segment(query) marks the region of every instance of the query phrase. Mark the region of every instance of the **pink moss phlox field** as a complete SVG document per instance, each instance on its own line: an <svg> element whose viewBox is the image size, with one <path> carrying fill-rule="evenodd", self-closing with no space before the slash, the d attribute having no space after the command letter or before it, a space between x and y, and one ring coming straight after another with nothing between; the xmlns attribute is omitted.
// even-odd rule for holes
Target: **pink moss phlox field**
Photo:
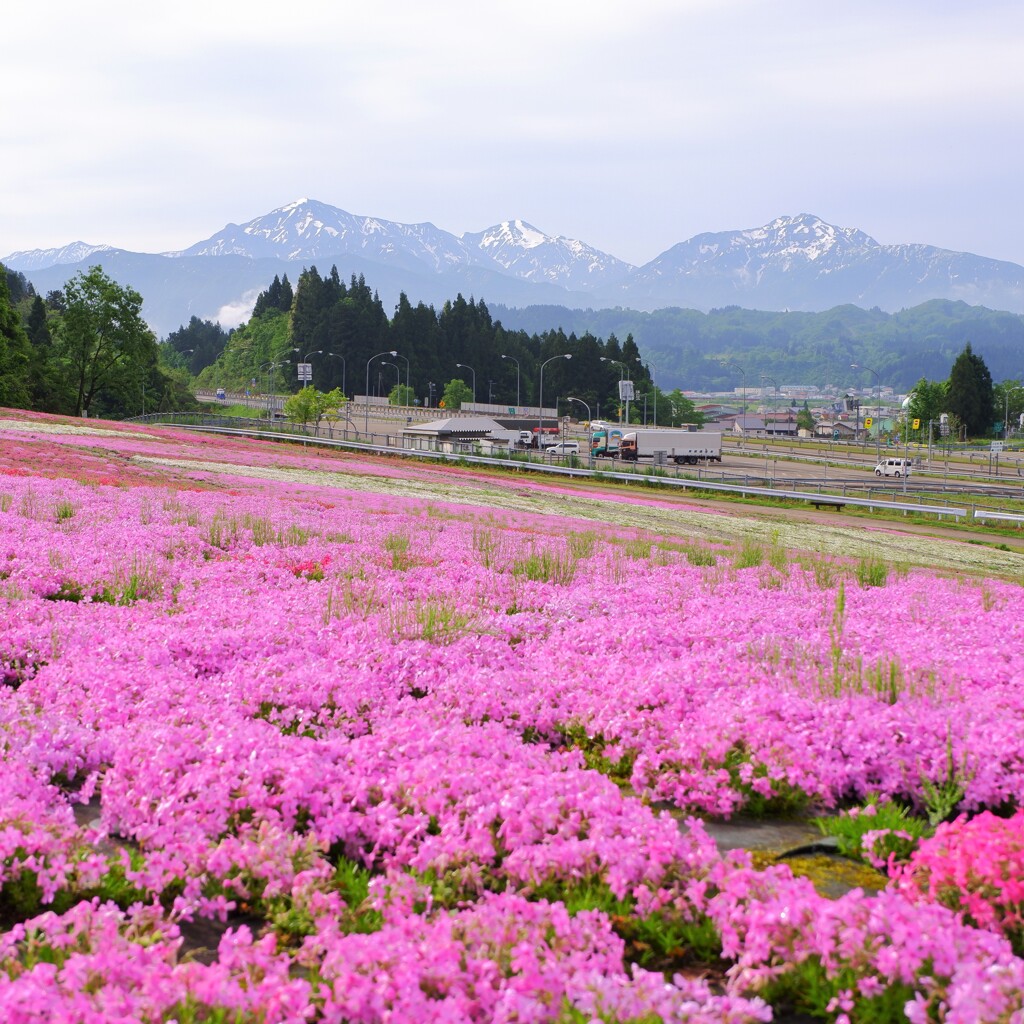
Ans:
<svg viewBox="0 0 1024 1024"><path fill-rule="evenodd" d="M411 488L438 478L428 467L201 437L114 429L110 438L0 431L0 736L0 1019L17 1022L117 1020L360 1021L770 1021L765 995L813 971L836 1021L889 994L912 1021L1013 1021L1022 1015L1020 820L981 813L938 828L883 892L828 899L783 866L758 871L744 852L720 855L701 822L756 808L822 811L870 796L895 797L923 810L937 791L954 794L957 812L1003 811L1022 801L1024 645L1017 584L953 579L923 571L891 573L884 586L861 586L851 569L806 558L737 568L733 547L649 536L592 521L345 488L345 479L395 480ZM224 931L205 959L185 955L188 929L216 924ZM281 482L247 476L250 465L280 470ZM651 934L678 936L654 956Z"/></svg>

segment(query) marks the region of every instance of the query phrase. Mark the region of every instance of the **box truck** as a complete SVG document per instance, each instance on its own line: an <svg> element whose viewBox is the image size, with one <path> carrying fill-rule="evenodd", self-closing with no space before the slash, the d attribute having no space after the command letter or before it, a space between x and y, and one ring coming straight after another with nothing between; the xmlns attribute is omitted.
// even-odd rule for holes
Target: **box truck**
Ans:
<svg viewBox="0 0 1024 1024"><path fill-rule="evenodd" d="M594 428L591 434L591 452L594 457L613 457L617 456L623 432L620 427L607 426L603 424Z"/></svg>
<svg viewBox="0 0 1024 1024"><path fill-rule="evenodd" d="M637 461L644 458L657 459L659 453L663 454L665 461L673 461L677 464L696 464L702 461L708 462L712 461L721 462L722 436L720 431L695 431L675 429L638 429L623 434L619 447L619 458L625 461Z"/></svg>

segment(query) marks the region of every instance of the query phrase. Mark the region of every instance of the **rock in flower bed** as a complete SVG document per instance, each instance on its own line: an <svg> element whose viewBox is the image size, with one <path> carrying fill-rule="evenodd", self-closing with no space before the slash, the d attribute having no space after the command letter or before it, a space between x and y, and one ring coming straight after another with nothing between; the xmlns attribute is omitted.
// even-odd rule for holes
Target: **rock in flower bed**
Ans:
<svg viewBox="0 0 1024 1024"><path fill-rule="evenodd" d="M1017 584L845 561L828 554L607 527L563 513L507 511L409 493L432 479L426 468L154 432L44 432L18 426L0 456L0 726L4 741L0 778L0 1017L6 1020L473 1021L752 1021L795 1010L826 1019L1000 1021L1024 1012L1015 871L988 870L977 886L953 863L977 848L941 831L921 845L882 893L826 899L782 865L758 871L743 851L720 855L699 820L742 813L825 813L867 800L891 799L914 812L964 816L960 832L1021 802L1023 650ZM183 931L201 918L222 923L220 948L199 960L184 952ZM343 471L365 465L404 494L348 487ZM284 481L244 471L271 458L288 472ZM1005 842L991 857L1017 863Z"/></svg>

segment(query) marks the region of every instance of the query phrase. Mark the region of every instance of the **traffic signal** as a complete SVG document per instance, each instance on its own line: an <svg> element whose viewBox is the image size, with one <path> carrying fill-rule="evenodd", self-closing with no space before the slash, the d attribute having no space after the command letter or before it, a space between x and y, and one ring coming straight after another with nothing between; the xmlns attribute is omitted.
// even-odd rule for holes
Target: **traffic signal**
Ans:
<svg viewBox="0 0 1024 1024"><path fill-rule="evenodd" d="M920 418L914 418L912 421L912 429L917 430L920 428Z"/></svg>
<svg viewBox="0 0 1024 1024"><path fill-rule="evenodd" d="M866 429L870 429L873 423L873 419L870 415L864 419L864 425Z"/></svg>

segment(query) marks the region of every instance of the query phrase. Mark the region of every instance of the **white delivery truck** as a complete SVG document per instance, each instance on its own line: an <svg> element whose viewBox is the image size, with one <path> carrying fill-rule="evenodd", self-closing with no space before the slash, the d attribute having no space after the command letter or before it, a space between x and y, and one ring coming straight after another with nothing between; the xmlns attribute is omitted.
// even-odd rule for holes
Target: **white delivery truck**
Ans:
<svg viewBox="0 0 1024 1024"><path fill-rule="evenodd" d="M638 429L623 434L619 446L618 457L625 461L636 461L647 458L657 460L659 452L663 454L665 461L672 461L678 464L696 464L700 462L721 462L722 436L721 431L696 431L677 429Z"/></svg>

